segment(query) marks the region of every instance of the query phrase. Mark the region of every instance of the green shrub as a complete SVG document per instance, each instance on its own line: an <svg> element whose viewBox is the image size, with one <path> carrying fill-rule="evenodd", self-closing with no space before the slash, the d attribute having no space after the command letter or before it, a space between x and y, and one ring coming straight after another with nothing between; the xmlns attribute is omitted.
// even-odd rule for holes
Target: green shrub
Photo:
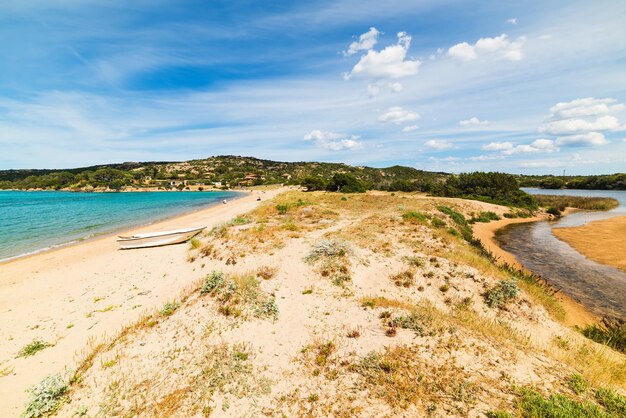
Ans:
<svg viewBox="0 0 626 418"><path fill-rule="evenodd" d="M607 388L601 388L595 391L595 395L596 401L609 413L615 416L620 417L626 417L626 397L623 396L616 393L612 390Z"/></svg>
<svg viewBox="0 0 626 418"><path fill-rule="evenodd" d="M52 344L39 340L34 340L28 344L19 351L17 357L27 357L35 355L38 352L48 347L52 346Z"/></svg>
<svg viewBox="0 0 626 418"><path fill-rule="evenodd" d="M546 213L547 213L554 216L559 217L561 216L561 210L552 206L547 208Z"/></svg>
<svg viewBox="0 0 626 418"><path fill-rule="evenodd" d="M276 205L276 210L277 208L278 213L282 215L287 213L288 209L289 209L289 205L283 204L278 204L280 205Z"/></svg>
<svg viewBox="0 0 626 418"><path fill-rule="evenodd" d="M415 211L407 211L402 214L402 216L403 220L408 221L414 221L425 222L428 220L427 216L422 213Z"/></svg>
<svg viewBox="0 0 626 418"><path fill-rule="evenodd" d="M201 294L206 294L211 293L215 289L222 285L224 281L224 274L219 271L211 271L206 277L204 282L200 290Z"/></svg>
<svg viewBox="0 0 626 418"><path fill-rule="evenodd" d="M501 219L496 213L489 211L485 211L487 212L480 212L479 216L478 217L474 217L468 222L473 223L477 222L484 223L488 223L488 222Z"/></svg>
<svg viewBox="0 0 626 418"><path fill-rule="evenodd" d="M328 191L346 193L364 193L367 189L365 183L353 176L349 174L345 173L335 173L331 179L326 188Z"/></svg>
<svg viewBox="0 0 626 418"><path fill-rule="evenodd" d="M553 418L578 418L602 418L623 417L623 415L619 415L588 401L582 401L572 400L560 394L555 394L545 398L533 390L529 389L522 389L520 397L517 402L521 417Z"/></svg>
<svg viewBox="0 0 626 418"><path fill-rule="evenodd" d="M496 308L501 306L507 302L515 298L519 293L519 288L515 280L511 279L512 280L502 280L495 286L486 292L484 295L485 302L489 307Z"/></svg>
<svg viewBox="0 0 626 418"><path fill-rule="evenodd" d="M28 389L30 399L27 405L26 410L21 416L23 418L32 418L52 415L61 405L68 388L67 383L59 373L54 375L49 375L36 385Z"/></svg>
<svg viewBox="0 0 626 418"><path fill-rule="evenodd" d="M619 320L607 318L603 318L600 324L589 325L581 330L582 334L594 341L608 346L623 353L626 353L626 322Z"/></svg>
<svg viewBox="0 0 626 418"><path fill-rule="evenodd" d="M584 393L589 387L588 383L580 374L574 373L569 377L567 382L568 386L574 393L578 395Z"/></svg>
<svg viewBox="0 0 626 418"><path fill-rule="evenodd" d="M163 307L159 313L163 316L169 316L173 314L178 308L180 306L178 303L172 302L167 302Z"/></svg>

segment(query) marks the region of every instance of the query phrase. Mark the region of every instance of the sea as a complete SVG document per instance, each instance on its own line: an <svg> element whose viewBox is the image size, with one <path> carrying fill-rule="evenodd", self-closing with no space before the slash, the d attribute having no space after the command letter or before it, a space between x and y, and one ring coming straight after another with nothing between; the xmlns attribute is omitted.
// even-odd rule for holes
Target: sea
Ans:
<svg viewBox="0 0 626 418"><path fill-rule="evenodd" d="M239 197L241 193L224 191L182 192L133 192L111 193L90 193L55 191L0 191L0 262L6 260L85 240L110 233L148 224L177 215L193 211Z"/></svg>

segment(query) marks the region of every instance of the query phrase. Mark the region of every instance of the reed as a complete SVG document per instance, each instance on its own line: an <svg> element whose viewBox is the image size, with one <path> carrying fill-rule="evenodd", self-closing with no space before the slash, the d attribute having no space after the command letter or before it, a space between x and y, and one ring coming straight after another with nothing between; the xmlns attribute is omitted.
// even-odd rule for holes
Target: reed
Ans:
<svg viewBox="0 0 626 418"><path fill-rule="evenodd" d="M539 205L545 207L551 207L562 211L567 207L569 207L586 210L602 210L604 211L613 209L620 205L616 199L605 197L591 197L571 196L549 195L536 195L535 197Z"/></svg>

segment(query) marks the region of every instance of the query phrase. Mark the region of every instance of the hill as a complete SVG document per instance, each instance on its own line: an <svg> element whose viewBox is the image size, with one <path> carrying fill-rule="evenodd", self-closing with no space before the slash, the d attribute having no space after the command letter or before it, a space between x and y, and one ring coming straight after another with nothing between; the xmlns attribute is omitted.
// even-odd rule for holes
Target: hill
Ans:
<svg viewBox="0 0 626 418"><path fill-rule="evenodd" d="M368 188L385 189L415 187L416 183L423 184L437 182L447 177L446 173L428 172L409 167L395 166L384 168L375 168L363 166L354 166L338 163L304 162L279 162L254 158L228 155L181 162L130 162L59 170L39 169L5 170L0 171L0 189L60 189L77 190L106 189L121 190L129 187L158 188L166 189L175 187L182 189L192 186L234 187L267 184L298 184L307 177L316 177L327 179L338 173L350 174L366 184Z"/></svg>

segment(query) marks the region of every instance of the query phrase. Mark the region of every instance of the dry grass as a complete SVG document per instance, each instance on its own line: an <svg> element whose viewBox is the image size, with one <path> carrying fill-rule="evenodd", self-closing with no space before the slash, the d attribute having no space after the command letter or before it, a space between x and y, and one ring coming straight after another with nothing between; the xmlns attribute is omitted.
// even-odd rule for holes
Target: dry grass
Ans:
<svg viewBox="0 0 626 418"><path fill-rule="evenodd" d="M390 308L407 309L411 309L412 304L408 302L395 299L391 299L386 297L380 296L365 296L360 298L360 306L367 308Z"/></svg>

